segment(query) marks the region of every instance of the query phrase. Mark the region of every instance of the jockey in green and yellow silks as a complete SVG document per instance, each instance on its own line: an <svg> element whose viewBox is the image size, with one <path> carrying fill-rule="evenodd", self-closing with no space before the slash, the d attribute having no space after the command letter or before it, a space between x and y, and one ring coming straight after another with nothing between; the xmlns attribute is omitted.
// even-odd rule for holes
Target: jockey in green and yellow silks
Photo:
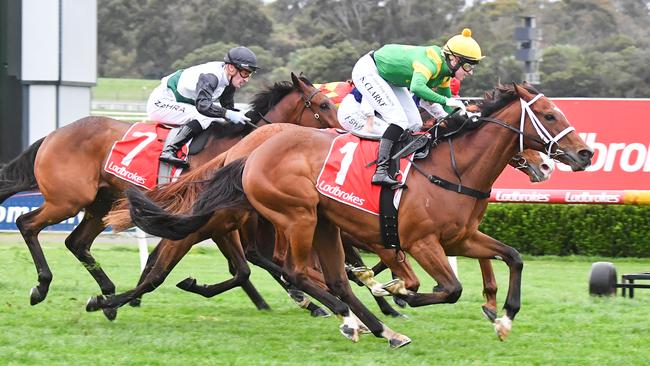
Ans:
<svg viewBox="0 0 650 366"><path fill-rule="evenodd" d="M397 186L398 182L387 173L392 146L405 129L418 130L422 125L421 116L408 90L426 102L442 104L447 112L459 107L464 113L465 107L461 100L452 98L449 86L451 78L456 77L461 83L466 76L472 74L475 67L483 57L479 44L472 38L471 30L465 28L462 33L451 38L442 48L437 46L416 46L392 44L386 45L361 57L354 66L352 73L352 80L364 99L368 100L375 112L379 113L389 125L380 141L377 170L372 180L373 184Z"/></svg>

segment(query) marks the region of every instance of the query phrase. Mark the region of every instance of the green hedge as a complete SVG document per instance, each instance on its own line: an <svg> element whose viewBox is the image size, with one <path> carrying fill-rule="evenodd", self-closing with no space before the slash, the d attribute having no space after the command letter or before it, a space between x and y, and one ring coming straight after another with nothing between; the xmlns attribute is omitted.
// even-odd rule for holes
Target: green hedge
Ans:
<svg viewBox="0 0 650 366"><path fill-rule="evenodd" d="M485 233L515 248L521 253L535 255L578 255L620 257L650 257L650 206L579 205L511 204L496 203L490 204L480 228Z"/></svg>

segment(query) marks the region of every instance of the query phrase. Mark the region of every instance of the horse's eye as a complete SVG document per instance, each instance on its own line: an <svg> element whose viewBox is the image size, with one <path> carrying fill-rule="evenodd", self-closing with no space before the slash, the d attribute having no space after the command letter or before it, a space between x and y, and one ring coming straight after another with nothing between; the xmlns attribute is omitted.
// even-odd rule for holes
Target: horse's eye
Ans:
<svg viewBox="0 0 650 366"><path fill-rule="evenodd" d="M326 102L322 102L320 105L320 109L325 110L329 110L331 108L330 103Z"/></svg>
<svg viewBox="0 0 650 366"><path fill-rule="evenodd" d="M552 114L545 114L544 117L546 120L552 122L556 120L554 115Z"/></svg>

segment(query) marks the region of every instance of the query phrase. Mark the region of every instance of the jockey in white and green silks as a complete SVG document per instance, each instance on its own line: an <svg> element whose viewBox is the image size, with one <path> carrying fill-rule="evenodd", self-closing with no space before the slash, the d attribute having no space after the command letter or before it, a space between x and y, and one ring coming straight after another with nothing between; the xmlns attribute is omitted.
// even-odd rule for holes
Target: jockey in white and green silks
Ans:
<svg viewBox="0 0 650 366"><path fill-rule="evenodd" d="M223 118L230 122L243 124L251 120L242 113L234 108L234 92L246 84L254 72L258 69L256 55L248 48L240 46L229 50L225 57L223 62L215 61L202 64L179 70L163 78L160 85L150 95L147 105L147 112L149 119L165 124L182 125L176 136L166 145L161 154L160 160L177 166L188 167L188 162L175 156L180 148L191 139L210 126L216 119Z"/></svg>
<svg viewBox="0 0 650 366"><path fill-rule="evenodd" d="M358 60L352 71L352 80L364 99L369 102L373 110L380 114L389 125L380 140L377 167L371 183L396 187L399 183L387 173L392 146L406 128L413 128L413 124L421 126L422 122L417 107L408 90L425 101L442 105L448 113L458 107L464 111L465 107L461 100L452 98L449 86L450 79L455 76L461 83L467 74L471 75L476 64L484 57L477 42L471 36L471 31L465 27L462 33L451 38L443 47L433 46L428 47L390 44L365 55Z"/></svg>

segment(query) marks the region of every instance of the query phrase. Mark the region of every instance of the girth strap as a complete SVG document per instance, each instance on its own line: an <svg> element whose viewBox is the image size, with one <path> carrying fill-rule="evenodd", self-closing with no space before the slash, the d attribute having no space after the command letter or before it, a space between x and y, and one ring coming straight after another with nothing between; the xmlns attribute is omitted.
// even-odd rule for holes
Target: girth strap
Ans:
<svg viewBox="0 0 650 366"><path fill-rule="evenodd" d="M412 165L415 169L426 177L432 183L439 186L444 189L467 195L479 199L485 199L490 197L491 191L485 192L480 191L464 186L460 184L456 184L446 180L440 177L433 175L426 174L426 172L418 166L415 162L411 160Z"/></svg>

